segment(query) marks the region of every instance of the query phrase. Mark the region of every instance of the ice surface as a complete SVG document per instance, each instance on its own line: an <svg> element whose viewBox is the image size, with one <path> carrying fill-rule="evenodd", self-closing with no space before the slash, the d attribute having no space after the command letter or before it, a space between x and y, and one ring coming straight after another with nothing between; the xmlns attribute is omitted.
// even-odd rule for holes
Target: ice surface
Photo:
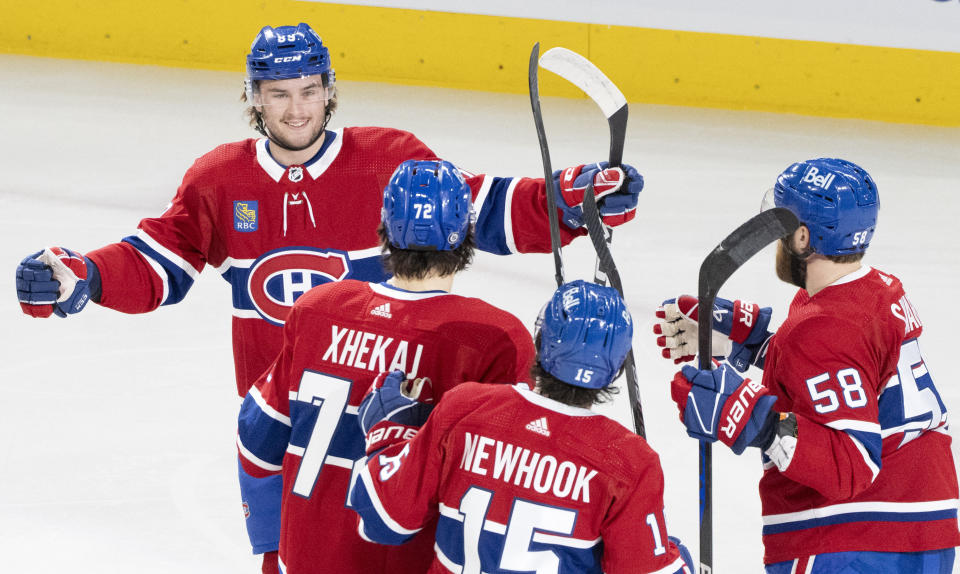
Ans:
<svg viewBox="0 0 960 574"><path fill-rule="evenodd" d="M143 316L129 316L90 305L80 317L35 320L19 313L12 274L20 258L49 244L86 251L131 234L140 218L161 213L191 161L217 144L250 136L243 116L241 75L114 64L0 56L0 262L10 275L0 283L2 413L0 417L0 550L4 571L56 572L229 573L260 571L247 546L235 475L235 422L237 410L230 344L230 288L212 269L203 273L184 303ZM784 166L803 158L837 155L865 165L879 184L882 200L879 230L866 261L902 278L926 325L922 345L948 408L960 409L960 390L951 361L960 312L953 302L960 279L960 258L955 247L960 130L809 117L633 104L624 159L642 171L647 181L635 222L616 231L613 249L637 326L635 349L649 439L665 466L668 528L697 550L697 446L683 432L668 391L674 365L660 358L651 333L653 310L662 299L695 289L700 261L726 234L758 210L761 196ZM528 97L340 81L336 126L381 125L410 129L442 156L472 171L504 175L543 175ZM757 457L715 448L715 565L719 573L762 572ZM454 284L458 293L481 297L513 312L529 326L554 287L551 255L500 257L480 254L473 268ZM591 101L545 98L542 105L555 168L604 158L608 146L606 121ZM781 321L793 290L773 278L770 248L745 265L721 291L721 296L748 298L775 307L774 322ZM593 253L585 238L564 251L568 277L592 278ZM625 391L606 413L624 422L629 418Z"/></svg>

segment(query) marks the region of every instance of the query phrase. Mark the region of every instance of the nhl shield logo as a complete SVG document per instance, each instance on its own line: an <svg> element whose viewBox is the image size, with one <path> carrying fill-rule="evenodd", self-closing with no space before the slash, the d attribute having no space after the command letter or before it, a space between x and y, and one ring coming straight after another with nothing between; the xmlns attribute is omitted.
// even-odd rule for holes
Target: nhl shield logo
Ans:
<svg viewBox="0 0 960 574"><path fill-rule="evenodd" d="M303 167L299 166L294 166L289 168L288 174L288 178L291 182L296 183L300 182L303 178Z"/></svg>

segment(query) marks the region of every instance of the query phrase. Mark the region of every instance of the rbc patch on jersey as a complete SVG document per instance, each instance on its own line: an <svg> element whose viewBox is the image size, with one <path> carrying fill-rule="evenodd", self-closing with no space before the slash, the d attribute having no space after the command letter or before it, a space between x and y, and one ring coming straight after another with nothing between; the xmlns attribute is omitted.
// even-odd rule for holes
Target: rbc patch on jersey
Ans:
<svg viewBox="0 0 960 574"><path fill-rule="evenodd" d="M258 201L233 201L234 211L234 227L236 231L243 232L250 232L258 230Z"/></svg>

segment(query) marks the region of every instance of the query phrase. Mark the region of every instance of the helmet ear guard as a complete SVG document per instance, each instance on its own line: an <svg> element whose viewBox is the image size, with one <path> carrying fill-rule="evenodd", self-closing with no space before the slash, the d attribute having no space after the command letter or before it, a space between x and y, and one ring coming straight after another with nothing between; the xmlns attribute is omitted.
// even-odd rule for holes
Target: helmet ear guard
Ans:
<svg viewBox="0 0 960 574"><path fill-rule="evenodd" d="M561 285L541 311L537 320L536 335L539 340L538 359L541 367L551 375L570 385L591 389L604 389L617 378L632 344L633 325L631 316L619 294L612 288L577 280Z"/></svg>
<svg viewBox="0 0 960 574"><path fill-rule="evenodd" d="M322 79L323 98L328 101L335 97L335 73L332 67L328 50L317 33L307 23L301 23L296 26L263 27L253 41L246 59L246 72L245 85L247 101L254 105L258 82L265 80L279 80L321 75Z"/></svg>
<svg viewBox="0 0 960 574"><path fill-rule="evenodd" d="M795 163L780 174L774 187L766 193L762 208L774 206L789 208L810 231L810 247L815 252L824 255L845 255L858 253L867 250L875 230L879 206L879 199L876 185L868 173L856 164L845 160L832 158L820 158Z"/></svg>
<svg viewBox="0 0 960 574"><path fill-rule="evenodd" d="M382 221L386 230L388 240L394 248L427 251L449 251L458 248L467 236L473 218L472 191L459 170L449 162L441 160L406 160L397 167L383 193Z"/></svg>

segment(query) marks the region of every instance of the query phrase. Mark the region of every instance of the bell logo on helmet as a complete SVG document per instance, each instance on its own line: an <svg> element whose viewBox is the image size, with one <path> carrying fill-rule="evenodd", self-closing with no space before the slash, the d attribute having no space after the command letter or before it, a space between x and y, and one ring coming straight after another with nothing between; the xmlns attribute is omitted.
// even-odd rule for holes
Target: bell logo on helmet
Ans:
<svg viewBox="0 0 960 574"><path fill-rule="evenodd" d="M829 187L834 180L836 176L832 173L825 175L818 175L819 171L817 167L812 166L804 176L802 181L806 183L811 183L815 186L824 189L829 189Z"/></svg>
<svg viewBox="0 0 960 574"><path fill-rule="evenodd" d="M578 296L579 292L576 288L567 290L563 293L562 298L562 304L565 311L568 311L572 308L580 304L580 300Z"/></svg>

